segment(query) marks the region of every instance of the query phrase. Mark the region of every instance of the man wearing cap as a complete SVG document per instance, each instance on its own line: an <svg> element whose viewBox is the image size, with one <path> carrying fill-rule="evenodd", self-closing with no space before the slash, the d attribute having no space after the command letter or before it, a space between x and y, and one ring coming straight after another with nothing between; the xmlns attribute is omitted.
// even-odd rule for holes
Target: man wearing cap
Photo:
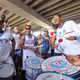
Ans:
<svg viewBox="0 0 80 80"><path fill-rule="evenodd" d="M68 61L76 65L80 65L80 41L79 40L80 36L80 32L78 28L76 23L72 20L71 20L64 22L63 23L62 18L60 14L58 14L54 15L54 18L52 19L52 23L57 26L58 26L57 33L55 37L56 41L56 43L54 43L59 45L54 45L55 49L56 47L58 51L64 53L67 57L68 55L67 59L70 60ZM58 41L61 37L63 40L60 44Z"/></svg>

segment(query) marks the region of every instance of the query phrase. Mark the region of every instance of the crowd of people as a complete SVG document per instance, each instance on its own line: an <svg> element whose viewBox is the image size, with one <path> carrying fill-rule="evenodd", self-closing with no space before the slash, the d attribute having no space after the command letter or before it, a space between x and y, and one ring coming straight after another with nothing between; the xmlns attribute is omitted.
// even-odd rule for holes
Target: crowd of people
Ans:
<svg viewBox="0 0 80 80"><path fill-rule="evenodd" d="M25 71L25 62L26 58L28 58L32 56L37 56L42 58L45 59L50 58L48 57L53 56L54 49L52 48L51 37L49 35L48 29L47 31L46 29L42 31L44 32L42 36L42 34L37 35L39 36L37 38L36 36L32 34L31 29L32 28L31 25L30 25L26 23L25 26L24 30L22 31L19 30L19 26L10 27L8 24L8 20L7 20L5 15L1 14L0 15L0 37L2 37L2 41L4 39L9 40L11 46L11 50L9 55L7 55L11 58L9 60L8 56L5 61L5 63L8 59L9 62L12 61L10 64L14 65L16 70L15 73L17 75L19 74L17 73L21 70L23 70L24 73ZM52 49L52 53L51 51Z"/></svg>
<svg viewBox="0 0 80 80"><path fill-rule="evenodd" d="M57 27L52 29L54 29L54 31L50 36L48 30L43 30L43 35L41 34L38 35L38 37L35 37L31 32L31 27L32 29L31 25L25 24L25 27L23 31L19 31L19 26L17 26L17 25L13 27L13 29L8 25L8 21L7 21L5 16L2 14L0 14L0 38L3 34L4 35L6 40L8 37L8 41L9 40L12 47L11 48L10 54L9 57L11 58L7 58L5 61L5 63L8 59L9 63L11 60L11 65L12 63L15 67L16 68L15 75L17 75L20 70L26 71L25 70L25 63L24 63L27 57L28 58L32 56L36 56L40 57L44 59L46 59L53 56L58 55L56 54L63 55L61 54L65 55L67 60L71 63L76 65L80 65L80 48L79 50L80 46L80 35L79 28L76 23L72 20L64 22L62 20L61 15L58 14L54 15L54 16L52 20L52 24ZM63 41L59 43L60 42L58 42L61 37L63 40ZM4 33L6 33L6 37L5 35Z"/></svg>

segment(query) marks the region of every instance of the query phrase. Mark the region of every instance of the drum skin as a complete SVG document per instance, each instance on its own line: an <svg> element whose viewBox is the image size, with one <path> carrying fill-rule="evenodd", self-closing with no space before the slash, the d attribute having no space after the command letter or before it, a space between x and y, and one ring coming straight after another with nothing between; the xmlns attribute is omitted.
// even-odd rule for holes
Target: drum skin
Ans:
<svg viewBox="0 0 80 80"><path fill-rule="evenodd" d="M80 67L72 65L72 64L67 61L65 56L55 56L50 58L49 58L44 61L43 62L41 65L42 70L45 72L49 71L53 72L53 71L57 72L70 76L79 72L80 71Z"/></svg>
<svg viewBox="0 0 80 80"><path fill-rule="evenodd" d="M5 64L0 64L0 80L2 80L7 79L8 80L8 79L11 80L13 79L11 79L13 76L15 71L15 67L14 69L13 65L7 63Z"/></svg>
<svg viewBox="0 0 80 80"><path fill-rule="evenodd" d="M35 79L38 80L76 80L69 77L58 73L50 72L46 72L41 74Z"/></svg>

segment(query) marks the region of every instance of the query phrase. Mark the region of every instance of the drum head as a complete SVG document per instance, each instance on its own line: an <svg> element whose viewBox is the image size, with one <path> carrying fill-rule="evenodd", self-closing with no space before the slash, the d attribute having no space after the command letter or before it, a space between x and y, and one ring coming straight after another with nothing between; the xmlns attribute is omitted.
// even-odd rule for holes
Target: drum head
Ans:
<svg viewBox="0 0 80 80"><path fill-rule="evenodd" d="M14 73L14 67L10 64L0 64L0 78L6 78L11 77Z"/></svg>
<svg viewBox="0 0 80 80"><path fill-rule="evenodd" d="M52 57L48 59L47 59L43 62L41 66L43 71L54 71L68 75L74 74L75 73L79 71L79 69L71 64L71 63L68 62L64 56L54 56L56 57Z"/></svg>
<svg viewBox="0 0 80 80"><path fill-rule="evenodd" d="M36 79L37 80L75 80L67 76L61 74L48 72L47 73L43 73L39 75Z"/></svg>
<svg viewBox="0 0 80 80"><path fill-rule="evenodd" d="M25 64L29 67L33 69L39 69L41 64L43 60L42 58L38 57L31 57L27 59L26 60Z"/></svg>

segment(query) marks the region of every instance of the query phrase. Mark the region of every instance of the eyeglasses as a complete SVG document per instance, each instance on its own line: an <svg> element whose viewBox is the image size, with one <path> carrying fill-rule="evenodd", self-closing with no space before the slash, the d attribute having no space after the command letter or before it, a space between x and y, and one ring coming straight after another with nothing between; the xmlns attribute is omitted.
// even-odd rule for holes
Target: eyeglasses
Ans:
<svg viewBox="0 0 80 80"><path fill-rule="evenodd" d="M26 28L26 30L30 30L32 28Z"/></svg>

